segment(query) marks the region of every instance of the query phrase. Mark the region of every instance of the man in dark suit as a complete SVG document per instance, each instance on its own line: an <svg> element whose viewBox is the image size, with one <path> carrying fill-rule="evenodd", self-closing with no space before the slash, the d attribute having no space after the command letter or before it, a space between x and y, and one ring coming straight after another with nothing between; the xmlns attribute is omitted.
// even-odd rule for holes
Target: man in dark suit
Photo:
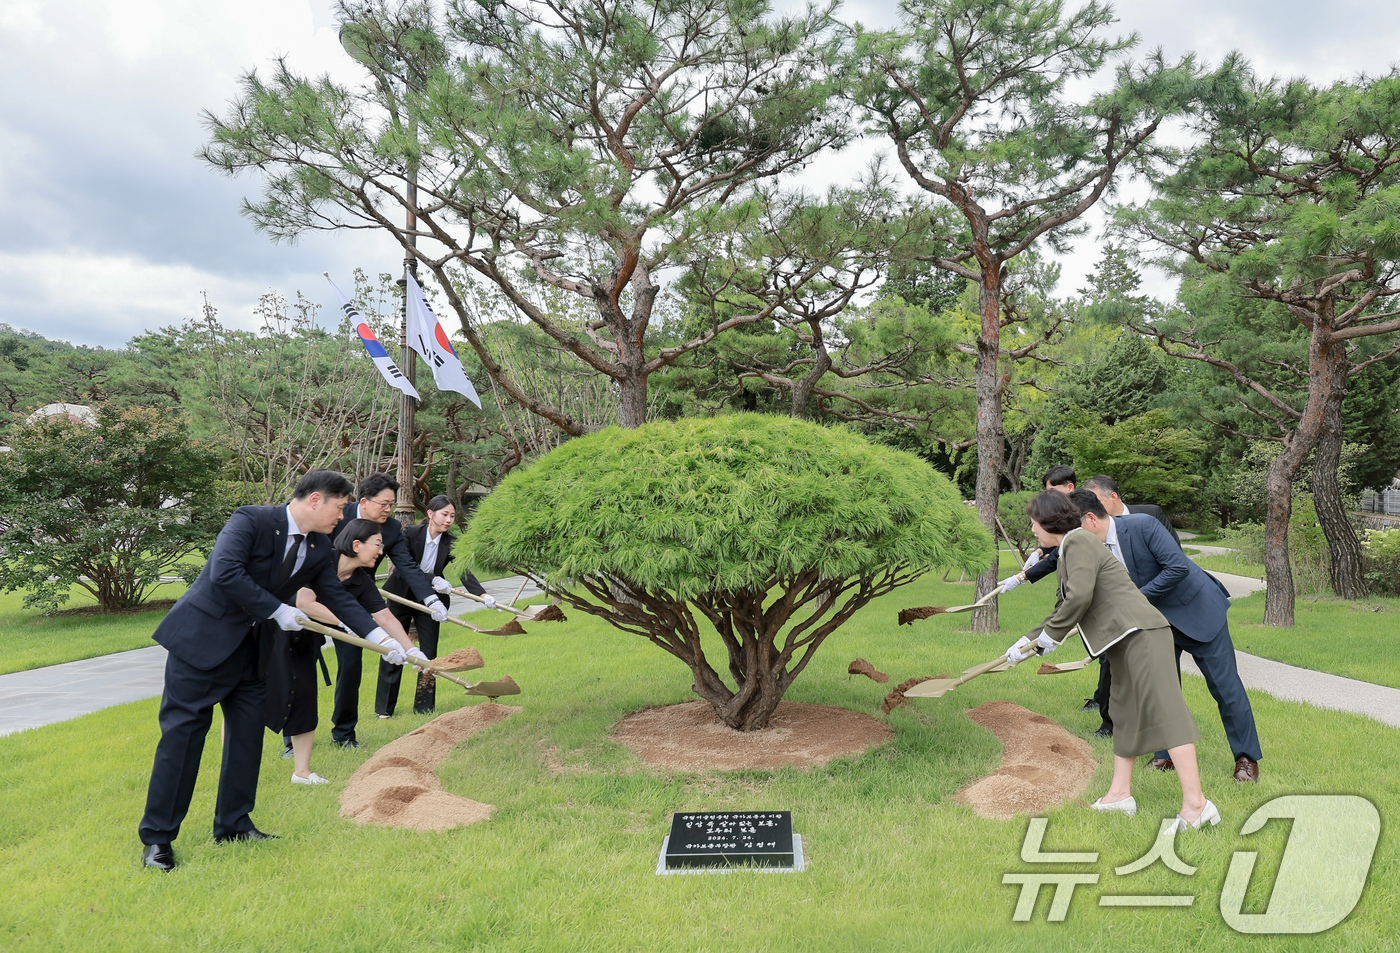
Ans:
<svg viewBox="0 0 1400 953"><path fill-rule="evenodd" d="M1100 538L1123 563L1134 583L1171 624L1178 663L1183 650L1193 656L1217 704L1236 762L1235 781L1257 781L1261 751L1249 700L1238 675L1233 644L1228 629L1229 595L1219 582L1187 558L1155 519L1145 514L1111 517L1096 494L1079 490L1070 496L1083 515L1083 526ZM1166 752L1158 752L1150 765L1169 771L1173 766Z"/></svg>
<svg viewBox="0 0 1400 953"><path fill-rule="evenodd" d="M432 620L439 623L447 619L447 607L436 593L406 545L401 524L391 515L400 484L385 473L373 473L362 479L358 489L359 501L346 505L332 538L352 519L363 518L382 523L383 555L389 557L395 574L400 575L413 598L430 609ZM348 748L361 748L355 733L358 721L358 702L362 677L363 649L337 641L335 645L338 667L335 683L332 717L332 742Z"/></svg>
<svg viewBox="0 0 1400 953"><path fill-rule="evenodd" d="M1166 531L1179 550L1181 545L1178 535L1162 507L1153 504L1135 503L1130 506L1123 503L1115 479L1100 473L1086 482L1084 489L1092 491L1099 500L1109 516L1116 518L1129 515L1148 515L1157 521ZM1108 698L1111 686L1111 670L1106 661L1101 661L1099 680L1094 695L1085 702L1084 710L1100 710L1103 722L1097 734L1112 735L1112 721L1108 711Z"/></svg>
<svg viewBox="0 0 1400 953"><path fill-rule="evenodd" d="M456 515L455 505L447 495L437 495L428 502L426 521L404 528L403 537L408 551L436 592L446 599L453 587L443 574L452 557L455 536L449 532ZM408 632L411 626L416 627L420 649L430 658L437 657L441 623L430 615L393 602L389 609ZM390 717L395 711L403 672L403 667L380 663L375 709L380 718ZM435 679L430 676L418 680L414 698L414 712L421 714L431 713L435 706ZM409 596L409 585L402 573L392 570L383 591L400 596ZM494 607L495 600L471 573L466 572L463 581L466 590L483 598L488 607Z"/></svg>
<svg viewBox="0 0 1400 953"><path fill-rule="evenodd" d="M219 535L201 574L160 623L152 637L168 650L159 722L161 728L140 829L144 865L167 871L176 866L172 846L189 808L214 705L221 705L224 717L223 753L213 831L215 841L269 839L252 821L261 757L266 666L272 624L290 632L301 629L294 604L298 588L308 587L359 635L378 643L391 639L343 588L337 577L335 553L325 533L334 528L352 487L340 473L315 469L300 479L287 506L245 506L237 509Z"/></svg>

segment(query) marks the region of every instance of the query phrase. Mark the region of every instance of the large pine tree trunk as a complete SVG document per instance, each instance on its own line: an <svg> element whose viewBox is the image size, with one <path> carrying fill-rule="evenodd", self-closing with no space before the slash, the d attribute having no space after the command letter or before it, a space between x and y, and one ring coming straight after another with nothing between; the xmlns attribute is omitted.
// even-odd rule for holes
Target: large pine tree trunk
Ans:
<svg viewBox="0 0 1400 953"><path fill-rule="evenodd" d="M975 498L979 517L995 539L999 539L996 519L1005 441L1002 408L1002 384L999 363L1001 294L999 264L993 260L992 267L985 267L980 296L981 326L978 338L975 369L976 411L976 429L978 453L978 472ZM989 633L999 631L998 601L994 600L987 607L973 611L971 631ZM997 585L999 566L999 546L995 546L990 567L977 576L976 595L979 600Z"/></svg>
<svg viewBox="0 0 1400 953"><path fill-rule="evenodd" d="M1293 627L1295 592L1289 555L1288 532L1292 509L1292 481L1306 458L1316 446L1323 427L1331 384L1333 350L1345 347L1332 339L1330 325L1321 313L1314 319L1309 348L1309 381L1307 399L1297 424L1284 443L1283 450L1270 466L1266 476L1266 505L1264 562L1266 575L1265 625Z"/></svg>
<svg viewBox="0 0 1400 953"><path fill-rule="evenodd" d="M1341 407L1345 396L1348 364L1345 346L1338 344L1333 347L1329 359L1329 385L1321 430L1318 440L1312 476L1314 500L1319 522L1328 543L1332 587L1336 595L1346 599L1362 598L1368 591L1364 581L1362 549L1356 530L1344 507L1338 474L1343 446Z"/></svg>

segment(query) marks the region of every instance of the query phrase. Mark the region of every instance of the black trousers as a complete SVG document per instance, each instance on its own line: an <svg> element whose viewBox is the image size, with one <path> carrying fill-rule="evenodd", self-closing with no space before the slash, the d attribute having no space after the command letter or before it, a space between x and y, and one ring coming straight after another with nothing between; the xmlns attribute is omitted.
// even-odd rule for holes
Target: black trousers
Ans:
<svg viewBox="0 0 1400 953"><path fill-rule="evenodd" d="M332 740L337 743L356 740L355 734L358 721L358 704L362 673L363 649L336 639L334 645L337 661L337 672L333 691Z"/></svg>
<svg viewBox="0 0 1400 953"><path fill-rule="evenodd" d="M255 829L250 814L254 807L261 761L265 681L258 673L257 641L250 633L228 659L211 670L199 670L171 654L167 658L164 689L159 714L161 737L157 746L139 835L143 844L169 843L176 840L190 805L214 705L220 705L224 716L224 737L213 833L219 839Z"/></svg>
<svg viewBox="0 0 1400 953"><path fill-rule="evenodd" d="M1111 685L1111 672L1109 662L1106 656L1101 656L1099 660L1100 667L1099 680L1093 698L1098 705L1102 721L1101 729L1106 727L1111 730L1112 722L1109 710L1109 697Z"/></svg>
<svg viewBox="0 0 1400 953"><path fill-rule="evenodd" d="M429 659L437 658L440 634L440 623L433 620L431 616L394 603L389 609L407 631L416 624L419 647ZM375 708L377 715L392 715L396 707L402 679L406 670L416 676L418 672L410 666L393 666L381 660L379 666ZM417 713L430 713L435 707L435 693L436 679L418 677L416 684L413 710Z"/></svg>

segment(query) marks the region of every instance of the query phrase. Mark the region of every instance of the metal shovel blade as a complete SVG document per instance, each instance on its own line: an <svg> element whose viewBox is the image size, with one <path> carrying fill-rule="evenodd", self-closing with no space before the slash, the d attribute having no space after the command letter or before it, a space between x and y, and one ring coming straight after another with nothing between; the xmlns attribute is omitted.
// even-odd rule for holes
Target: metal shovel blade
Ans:
<svg viewBox="0 0 1400 953"><path fill-rule="evenodd" d="M902 692L905 698L941 698L962 683L962 678L943 678L941 679L930 679L920 683Z"/></svg>
<svg viewBox="0 0 1400 953"><path fill-rule="evenodd" d="M513 681L477 682L465 694L478 696L497 697L508 695L515 695L521 693L519 686Z"/></svg>
<svg viewBox="0 0 1400 953"><path fill-rule="evenodd" d="M1057 674L1080 670L1084 668L1093 660L1093 656L1088 656L1083 659L1078 661L1055 664L1043 663L1037 674Z"/></svg>

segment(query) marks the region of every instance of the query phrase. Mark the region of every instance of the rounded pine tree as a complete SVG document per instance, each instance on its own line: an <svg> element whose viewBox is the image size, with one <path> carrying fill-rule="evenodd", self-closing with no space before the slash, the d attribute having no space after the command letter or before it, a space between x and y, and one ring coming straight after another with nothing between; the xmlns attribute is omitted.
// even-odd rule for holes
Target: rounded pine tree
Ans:
<svg viewBox="0 0 1400 953"><path fill-rule="evenodd" d="M763 729L786 691L827 637L869 601L936 569L964 568L974 572L990 561L992 540L950 481L911 454L876 445L848 431L780 417L743 415L653 423L634 429L611 428L570 441L523 470L512 473L480 506L458 552L480 568L530 575L575 607L655 643L691 667L695 690L732 729ZM723 644L724 654L711 657L702 645L702 635ZM714 627L712 636L693 611Z"/></svg>

